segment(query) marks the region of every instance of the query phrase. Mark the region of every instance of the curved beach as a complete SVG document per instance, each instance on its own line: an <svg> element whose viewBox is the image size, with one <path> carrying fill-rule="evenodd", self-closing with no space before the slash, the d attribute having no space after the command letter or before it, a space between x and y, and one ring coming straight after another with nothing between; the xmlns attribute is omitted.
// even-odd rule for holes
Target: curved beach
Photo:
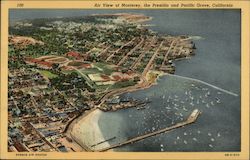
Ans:
<svg viewBox="0 0 250 160"><path fill-rule="evenodd" d="M100 116L102 113L102 111L98 109L95 109L95 110L86 115L84 114L76 120L74 124L72 124L72 128L70 132L70 134L73 140L75 141L84 148L88 150L94 151L97 150L104 148L109 147L109 143L107 142L103 142L105 140L98 125L98 121ZM99 144L97 144L101 142L102 142L104 143Z"/></svg>

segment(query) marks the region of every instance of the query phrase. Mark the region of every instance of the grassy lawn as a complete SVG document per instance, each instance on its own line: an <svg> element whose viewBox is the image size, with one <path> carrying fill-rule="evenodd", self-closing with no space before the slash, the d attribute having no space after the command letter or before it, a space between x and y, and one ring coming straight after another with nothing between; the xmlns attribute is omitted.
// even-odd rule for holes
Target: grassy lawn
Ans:
<svg viewBox="0 0 250 160"><path fill-rule="evenodd" d="M83 74L81 74L77 71L62 71L67 74L68 74L72 72L76 72L76 73L84 78L90 86L94 88L98 91L101 92L106 90L117 89L125 87L134 85L137 83L132 80L123 82L118 82L113 85L97 85L92 81L89 79L88 74L95 74L99 73L100 74L111 75L115 70L109 65L104 63L96 62L98 63L94 63L94 67L93 68L85 69L79 69L79 71Z"/></svg>
<svg viewBox="0 0 250 160"><path fill-rule="evenodd" d="M54 74L49 71L45 70L39 70L39 74L40 73L44 76L51 79L51 78L55 78L59 76L58 75Z"/></svg>
<svg viewBox="0 0 250 160"><path fill-rule="evenodd" d="M110 75L113 71L114 73L114 70L111 66L104 63L98 63L100 62L94 64L94 65L98 71L107 75Z"/></svg>

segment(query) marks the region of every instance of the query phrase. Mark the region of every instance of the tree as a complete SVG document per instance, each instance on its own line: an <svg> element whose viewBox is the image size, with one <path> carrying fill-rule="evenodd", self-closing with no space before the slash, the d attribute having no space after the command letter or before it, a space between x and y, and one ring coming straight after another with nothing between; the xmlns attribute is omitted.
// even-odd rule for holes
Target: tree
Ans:
<svg viewBox="0 0 250 160"><path fill-rule="evenodd" d="M53 65L52 63L52 69L55 70L59 67L59 64L54 63Z"/></svg>

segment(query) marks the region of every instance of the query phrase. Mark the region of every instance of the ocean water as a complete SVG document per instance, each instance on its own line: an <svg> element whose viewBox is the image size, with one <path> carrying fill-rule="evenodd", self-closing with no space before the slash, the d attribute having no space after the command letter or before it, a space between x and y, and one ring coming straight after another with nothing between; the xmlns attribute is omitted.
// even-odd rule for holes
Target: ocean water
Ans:
<svg viewBox="0 0 250 160"><path fill-rule="evenodd" d="M131 97L142 100L147 98L152 101L144 110L138 110L134 108L112 112L103 113L100 118L98 123L105 139L116 136L116 138L108 143L115 144L140 135L173 125L178 122L185 120L194 109L199 109L202 113L194 124L191 124L179 129L174 130L128 145L114 149L117 151L156 151L154 152L167 151L240 151L240 130L241 126L240 121L240 61L241 57L240 53L240 26L241 14L240 10L35 10L23 9L21 10L10 10L10 22L23 19L78 16L96 13L109 13L124 12L141 13L153 17L153 21L147 22L156 26L149 27L160 34L201 36L200 40L194 40L197 48L195 56L190 59L176 62L176 74L201 80L235 93L239 95L236 97L228 94L200 83L180 78L168 76L164 76L159 79L158 84L148 89L123 94L120 98L126 98Z"/></svg>

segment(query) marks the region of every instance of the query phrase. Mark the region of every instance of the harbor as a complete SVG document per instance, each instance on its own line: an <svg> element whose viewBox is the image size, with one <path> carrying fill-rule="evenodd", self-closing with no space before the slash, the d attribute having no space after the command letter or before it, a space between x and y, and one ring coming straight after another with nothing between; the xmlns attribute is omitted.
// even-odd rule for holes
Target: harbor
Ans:
<svg viewBox="0 0 250 160"><path fill-rule="evenodd" d="M180 122L174 125L157 131L143 135L133 138L121 143L119 143L115 145L110 146L110 147L99 150L97 151L101 152L109 150L115 148L132 143L145 139L149 137L155 136L155 135L159 134L176 129L176 128L183 127L186 125L193 123L197 120L198 117L201 112L197 109L195 109L190 115L187 119L186 121Z"/></svg>

